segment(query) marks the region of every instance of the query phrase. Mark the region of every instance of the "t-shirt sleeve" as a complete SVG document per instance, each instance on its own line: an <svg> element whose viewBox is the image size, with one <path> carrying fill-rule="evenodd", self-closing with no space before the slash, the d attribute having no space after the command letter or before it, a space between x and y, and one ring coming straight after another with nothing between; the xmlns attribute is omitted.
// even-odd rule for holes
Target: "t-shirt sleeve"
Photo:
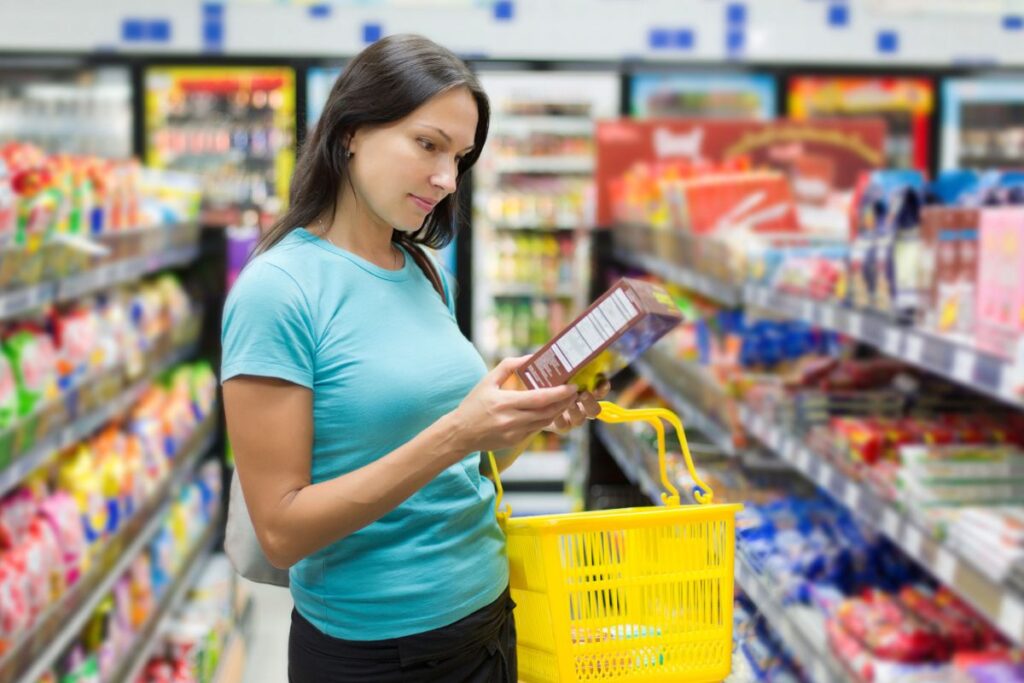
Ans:
<svg viewBox="0 0 1024 683"><path fill-rule="evenodd" d="M311 310L303 291L288 273L274 264L258 261L247 266L232 288L225 304L222 327L222 382L240 375L251 375L278 378L309 388L313 388L315 351L316 345Z"/></svg>

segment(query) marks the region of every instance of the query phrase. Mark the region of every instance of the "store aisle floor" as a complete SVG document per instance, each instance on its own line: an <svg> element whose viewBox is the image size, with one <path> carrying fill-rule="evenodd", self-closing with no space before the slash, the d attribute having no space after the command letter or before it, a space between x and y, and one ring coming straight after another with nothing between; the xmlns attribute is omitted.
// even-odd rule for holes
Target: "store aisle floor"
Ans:
<svg viewBox="0 0 1024 683"><path fill-rule="evenodd" d="M248 583L252 596L254 612L251 641L247 643L248 653L243 683L285 683L287 679L287 647L291 613L293 603L288 589L253 583Z"/></svg>

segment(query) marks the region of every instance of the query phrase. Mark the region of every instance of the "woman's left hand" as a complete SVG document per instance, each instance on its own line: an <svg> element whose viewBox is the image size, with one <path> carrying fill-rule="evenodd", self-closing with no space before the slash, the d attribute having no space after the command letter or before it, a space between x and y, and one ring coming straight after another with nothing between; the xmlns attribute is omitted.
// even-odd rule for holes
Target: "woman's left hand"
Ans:
<svg viewBox="0 0 1024 683"><path fill-rule="evenodd" d="M597 403L606 397L610 389L610 384L607 379L602 381L593 392L585 391L579 392L576 404L556 418L546 430L558 433L564 433L583 424L589 419L595 418L600 412L600 407Z"/></svg>

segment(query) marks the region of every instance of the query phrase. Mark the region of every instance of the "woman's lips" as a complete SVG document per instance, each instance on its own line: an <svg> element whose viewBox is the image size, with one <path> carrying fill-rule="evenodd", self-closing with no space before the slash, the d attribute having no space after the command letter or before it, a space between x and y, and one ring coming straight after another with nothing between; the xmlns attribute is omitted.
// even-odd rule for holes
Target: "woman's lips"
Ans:
<svg viewBox="0 0 1024 683"><path fill-rule="evenodd" d="M428 213L433 209L436 203L418 196L410 194L409 196L413 201L423 212Z"/></svg>

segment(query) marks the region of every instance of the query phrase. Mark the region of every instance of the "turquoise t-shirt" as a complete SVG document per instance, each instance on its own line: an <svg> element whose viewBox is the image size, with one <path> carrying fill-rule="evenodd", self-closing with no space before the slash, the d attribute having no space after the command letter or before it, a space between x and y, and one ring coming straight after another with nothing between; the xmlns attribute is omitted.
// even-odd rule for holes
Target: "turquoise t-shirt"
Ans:
<svg viewBox="0 0 1024 683"><path fill-rule="evenodd" d="M408 253L402 270L390 271L326 242L299 228L246 266L227 298L223 320L222 382L241 374L281 378L313 390L314 431L311 482L318 483L358 469L393 451L456 407L487 372L482 358L457 327L450 299L447 307ZM328 636L353 640L379 640L419 633L451 624L496 600L509 582L504 536L494 517L495 486L479 473L480 454L475 452L449 468L383 518L298 562L290 570L291 591L298 612Z"/></svg>

